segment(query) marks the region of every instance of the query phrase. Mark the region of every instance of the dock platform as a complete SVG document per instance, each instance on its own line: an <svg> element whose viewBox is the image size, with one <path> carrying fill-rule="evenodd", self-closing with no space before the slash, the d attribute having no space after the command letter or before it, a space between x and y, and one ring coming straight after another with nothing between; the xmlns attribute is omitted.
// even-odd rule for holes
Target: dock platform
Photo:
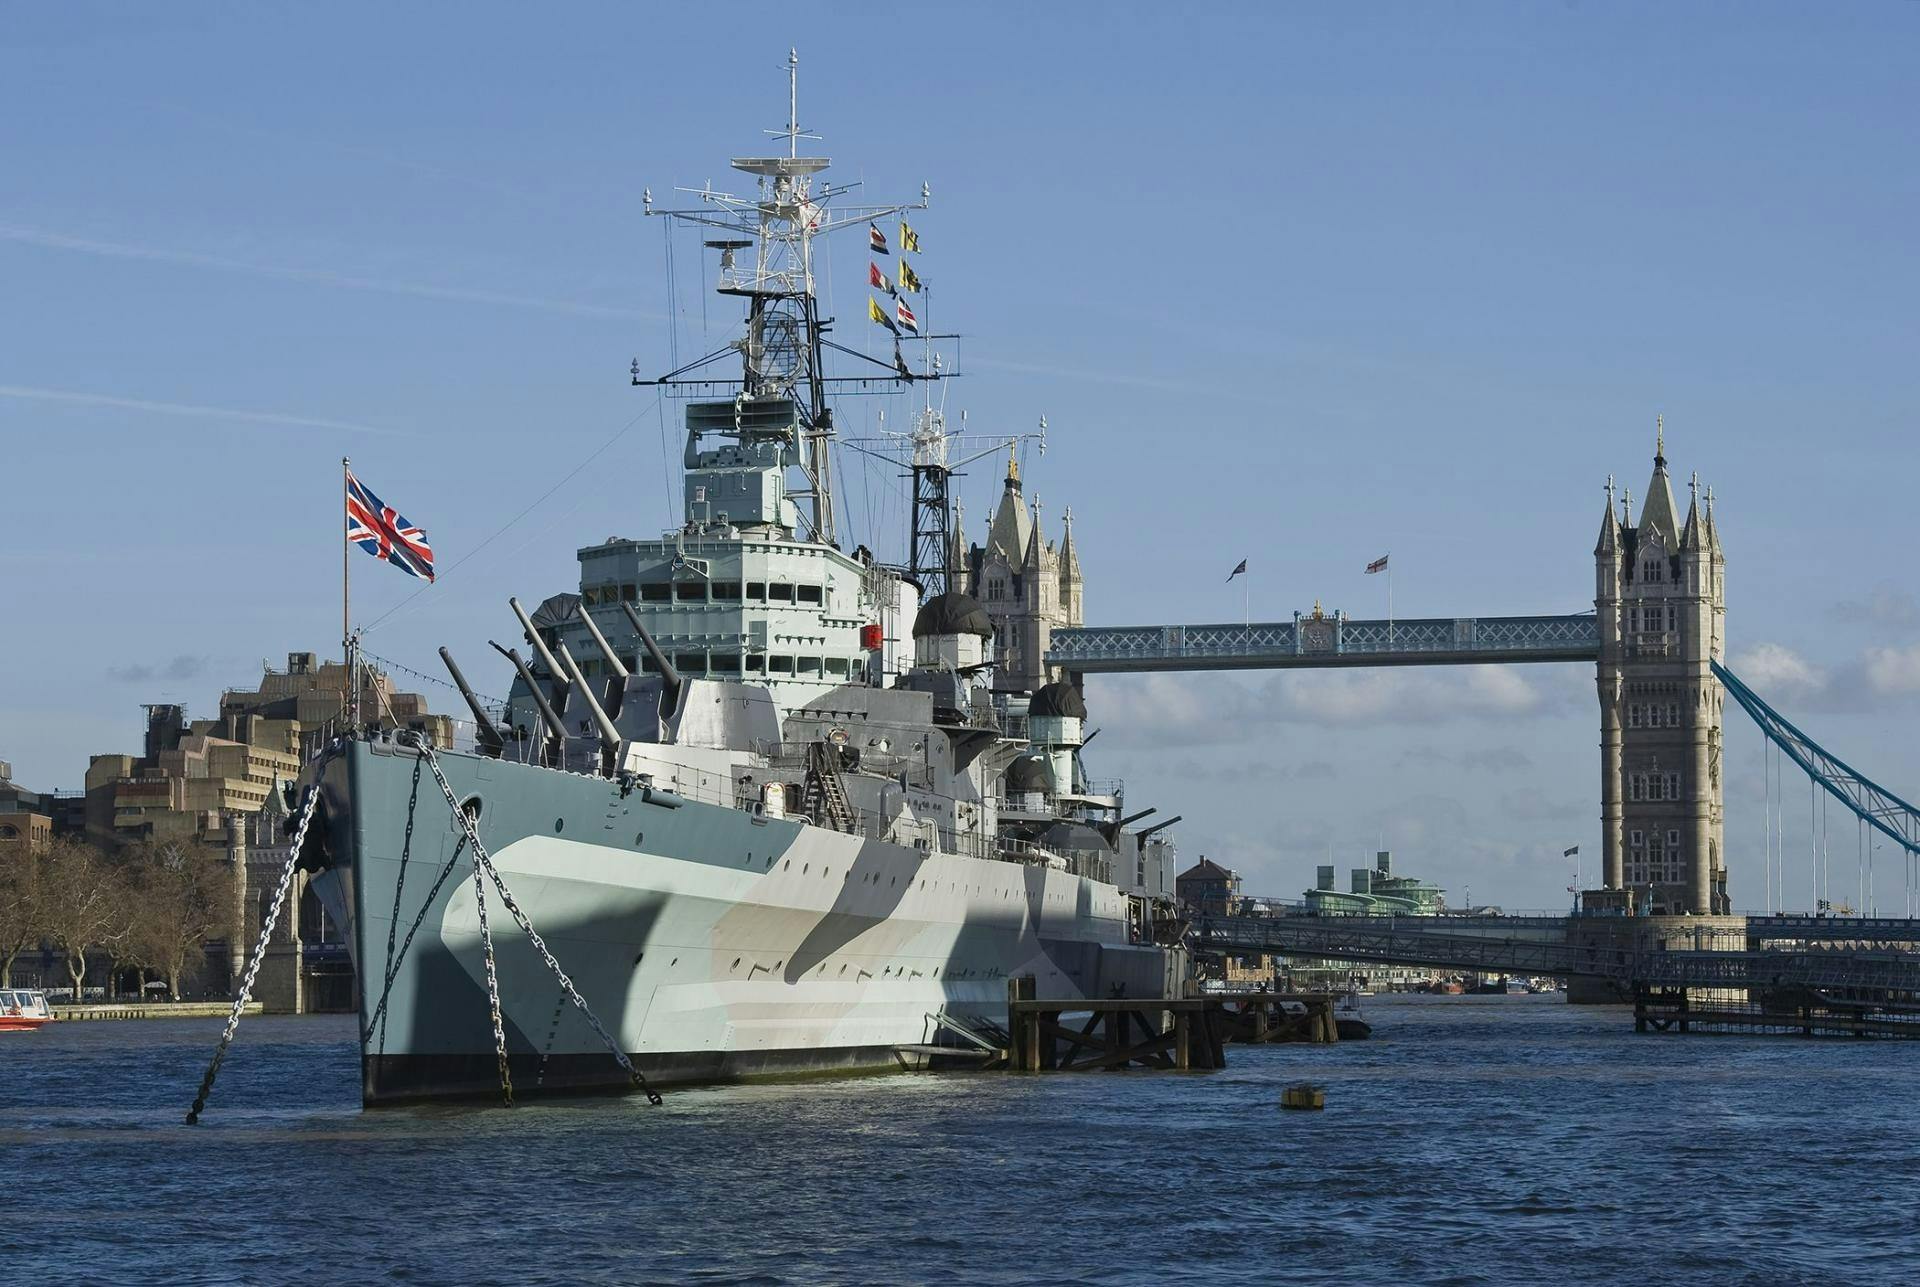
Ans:
<svg viewBox="0 0 1920 1287"><path fill-rule="evenodd" d="M1339 1041L1332 994L1257 993L1173 998L1040 999L1033 996L1033 978L1010 979L1007 1030L1011 1041L1005 1060L986 1064L1026 1072L1115 1070L1136 1067L1181 1071L1225 1068L1227 1045L1234 1042L1253 1044L1285 1042L1333 1043Z"/></svg>

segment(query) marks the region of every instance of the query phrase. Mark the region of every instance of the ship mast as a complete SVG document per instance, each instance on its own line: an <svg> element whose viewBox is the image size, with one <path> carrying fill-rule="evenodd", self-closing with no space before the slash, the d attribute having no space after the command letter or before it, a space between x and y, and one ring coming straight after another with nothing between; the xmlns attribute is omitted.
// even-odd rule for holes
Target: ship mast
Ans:
<svg viewBox="0 0 1920 1287"><path fill-rule="evenodd" d="M716 392L725 381L701 370L731 353L741 361L736 403L791 398L796 412L797 464L806 481L786 494L808 500L808 539L838 546L830 448L836 433L827 391L831 384L895 384L908 378L923 379L826 339L832 320L821 318L815 291L813 241L816 236L928 205L925 186L919 203L827 208L828 200L849 190L823 181L815 192L814 178L831 164L826 157L799 155L798 142L820 137L801 128L797 107L797 51L790 50L786 66L789 83L789 118L785 128L764 132L789 144L787 156L734 158L732 167L757 179L756 192L741 196L710 187L676 189L700 198L700 207L655 211L650 191L643 196L647 212L721 231L721 235L704 243L721 254L717 292L747 300L746 332L732 343L654 380L642 380L634 363L634 385L697 386ZM859 358L880 370L850 379L829 379L824 370L824 350L828 348ZM751 266L740 264L741 250L753 250Z"/></svg>

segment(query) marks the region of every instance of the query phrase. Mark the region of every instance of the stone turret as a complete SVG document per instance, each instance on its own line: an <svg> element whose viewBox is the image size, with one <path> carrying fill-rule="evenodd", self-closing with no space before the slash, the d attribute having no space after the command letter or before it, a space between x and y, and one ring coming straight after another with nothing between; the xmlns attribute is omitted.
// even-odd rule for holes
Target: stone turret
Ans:
<svg viewBox="0 0 1920 1287"><path fill-rule="evenodd" d="M1073 535L1073 514L1070 506L1063 511L1064 532L1058 555L1058 602L1067 624L1077 626L1082 621L1083 578Z"/></svg>
<svg viewBox="0 0 1920 1287"><path fill-rule="evenodd" d="M1631 891L1638 907L1659 912L1714 914L1726 911L1721 768L1723 693L1710 667L1724 656L1724 561L1709 505L1702 510L1696 476L1684 522L1676 516L1660 425L1653 468L1640 521L1633 523L1629 497L1615 523L1610 482L1607 515L1595 553L1600 656L1596 674L1602 721L1603 885Z"/></svg>
<svg viewBox="0 0 1920 1287"><path fill-rule="evenodd" d="M1041 505L1037 497L1029 504L1022 492L1017 460L1010 457L1002 496L985 545L972 547L963 563L966 585L992 620L997 662L993 686L1000 692L1032 693L1051 679L1043 662L1053 629L1083 624L1083 582L1069 513L1060 545L1045 540Z"/></svg>

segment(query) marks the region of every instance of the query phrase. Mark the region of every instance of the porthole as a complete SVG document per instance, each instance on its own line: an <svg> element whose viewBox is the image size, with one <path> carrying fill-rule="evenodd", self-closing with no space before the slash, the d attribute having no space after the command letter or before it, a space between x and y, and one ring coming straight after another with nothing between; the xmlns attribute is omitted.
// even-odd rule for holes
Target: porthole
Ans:
<svg viewBox="0 0 1920 1287"><path fill-rule="evenodd" d="M564 831L564 817L557 817L554 824L554 830L556 834Z"/></svg>
<svg viewBox="0 0 1920 1287"><path fill-rule="evenodd" d="M633 843L636 847L641 846L644 842L644 832L637 832Z"/></svg>
<svg viewBox="0 0 1920 1287"><path fill-rule="evenodd" d="M810 870L810 864L803 863L803 875L807 874Z"/></svg>
<svg viewBox="0 0 1920 1287"><path fill-rule="evenodd" d="M731 969L737 969L741 963L742 958L736 957L732 963Z"/></svg>

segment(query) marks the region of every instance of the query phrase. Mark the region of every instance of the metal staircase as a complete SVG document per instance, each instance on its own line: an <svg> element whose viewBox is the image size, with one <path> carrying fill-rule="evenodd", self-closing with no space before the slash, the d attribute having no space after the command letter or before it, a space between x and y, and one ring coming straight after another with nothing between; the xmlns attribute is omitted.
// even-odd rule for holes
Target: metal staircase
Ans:
<svg viewBox="0 0 1920 1287"><path fill-rule="evenodd" d="M818 825L827 826L842 832L854 832L857 828L857 818L848 800L838 764L836 748L824 739L809 744L807 754L807 770L803 801L804 810Z"/></svg>

